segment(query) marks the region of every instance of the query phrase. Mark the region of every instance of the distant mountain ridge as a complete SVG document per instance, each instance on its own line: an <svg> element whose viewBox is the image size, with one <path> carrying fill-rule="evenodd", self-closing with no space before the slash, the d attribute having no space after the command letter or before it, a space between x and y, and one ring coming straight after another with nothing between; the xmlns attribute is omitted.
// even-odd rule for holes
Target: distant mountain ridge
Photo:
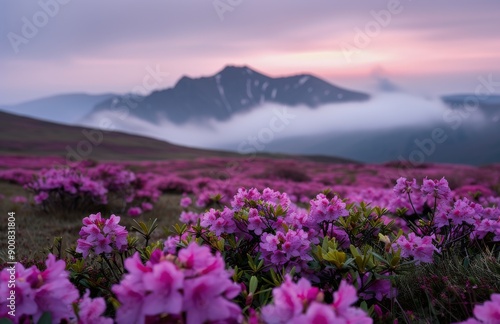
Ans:
<svg viewBox="0 0 500 324"><path fill-rule="evenodd" d="M179 124L192 120L203 120L209 118L220 120L226 120L236 113L248 111L264 103L274 103L292 107L301 105L313 108L326 104L368 100L370 96L364 93L347 90L333 85L310 74L303 74L286 77L271 78L246 66L226 66L223 70L210 77L192 78L185 76L180 79L174 87L154 92L147 96L137 98L131 106L129 97L113 98L98 104L91 113L96 113L128 105L130 113L140 118L154 123L163 118Z"/></svg>
<svg viewBox="0 0 500 324"><path fill-rule="evenodd" d="M0 106L0 110L20 115L32 117L43 120L57 122L67 124L71 124L77 122L90 113L96 104L117 96L110 93L94 95L83 93L70 93L45 97L17 104Z"/></svg>
<svg viewBox="0 0 500 324"><path fill-rule="evenodd" d="M486 96L471 94L455 94L453 95L447 95L441 97L442 101L450 107L455 109L458 108L467 108L472 109L476 107L476 106L486 111L500 110L500 95L484 95Z"/></svg>

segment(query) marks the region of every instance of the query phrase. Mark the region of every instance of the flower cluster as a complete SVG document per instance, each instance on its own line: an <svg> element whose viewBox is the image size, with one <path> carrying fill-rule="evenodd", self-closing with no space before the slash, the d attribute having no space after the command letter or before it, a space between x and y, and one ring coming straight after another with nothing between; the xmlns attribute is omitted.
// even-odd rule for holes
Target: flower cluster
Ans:
<svg viewBox="0 0 500 324"><path fill-rule="evenodd" d="M230 234L235 232L236 228L236 224L233 219L234 217L234 212L227 207L221 212L212 208L208 212L204 214L201 220L201 225L208 228L212 231L219 237L222 233Z"/></svg>
<svg viewBox="0 0 500 324"><path fill-rule="evenodd" d="M110 211L118 205L134 217L151 209L161 192L178 194L181 224L173 227L174 234L162 242L150 235L157 224L138 222L138 232L145 240L127 239L127 232L116 215L104 220L99 213L85 218L77 245L78 254L73 254L71 279L81 293L88 290L79 300L78 292L67 298L57 291L57 284L38 275L56 266L52 265L45 270L19 268L19 289L26 289L27 293L19 292L21 316L17 321L35 321L45 312L50 312L56 321L110 323L112 319L101 317L107 310L119 323L136 322L227 322L272 323L371 322L367 314L381 322L405 319L420 320L410 309L409 293L399 279L412 280L421 270L440 271L440 262L450 262L450 255L458 258L459 269L497 261L492 254L483 260L486 251L496 251L500 235L500 186L500 169L497 165L483 168L431 166L411 171L411 180L399 178L394 188L385 181L397 178L399 170L389 165L369 166L318 164L310 162L278 161L272 167L265 159L250 163L241 160L237 169L226 168L224 176L212 173L228 160L207 158L194 161L130 162L105 165L92 163L61 176L62 187L36 192L35 201L45 206L60 197L61 207L68 209L83 199L98 202L88 193L100 186L105 189ZM441 305L447 305L450 314L460 308L464 311L453 318L460 319L469 316L473 306L470 301L482 301L486 297L484 287L499 288L483 275L463 288L459 277L445 292L440 285L429 293L428 303L436 309L436 318L421 320L439 321L448 315ZM494 294L485 304L477 305L472 322L495 322L499 296ZM43 287L61 300L60 305L74 305L67 313L37 299L29 300ZM119 251L124 260L114 257L108 265L96 266L103 258L89 258L89 255L117 256ZM11 175L3 178L8 181L22 181L22 176ZM90 179L85 192L81 191L81 178ZM450 295L433 304L440 296L433 291ZM136 173L125 170L123 165L132 165ZM49 176L38 183L50 184ZM0 297L8 296L6 290L0 290ZM444 175L457 190L452 191ZM7 278L5 268L1 276L3 282ZM71 292L72 286L65 286L65 291ZM416 179L429 176L419 183ZM43 301L53 297L43 295ZM444 282L447 275L439 274ZM67 276L58 280L68 282Z"/></svg>
<svg viewBox="0 0 500 324"><path fill-rule="evenodd" d="M93 202L99 204L105 204L107 201L107 193L108 191L102 182L94 180L77 168L64 168L60 169L55 168L44 171L42 171L36 179L25 186L35 193L35 201L40 204L47 200L51 196L56 196L60 197L67 196L76 199L88 199Z"/></svg>
<svg viewBox="0 0 500 324"><path fill-rule="evenodd" d="M314 228L326 230L326 228L340 217L348 216L349 214L346 208L346 205L339 197L335 196L330 200L323 194L318 194L315 199L310 201L310 212L308 220L309 225Z"/></svg>
<svg viewBox="0 0 500 324"><path fill-rule="evenodd" d="M401 177L396 181L396 185L393 189L394 192L397 196L406 198L407 195L417 191L417 190L421 187L417 184L416 179L411 180L407 180L406 178Z"/></svg>
<svg viewBox="0 0 500 324"><path fill-rule="evenodd" d="M16 323L37 323L44 313L49 313L53 323L59 323L66 322L87 324L85 323L108 324L114 323L112 319L103 316L106 307L104 298L90 298L89 290L80 299L78 291L69 280L65 262L57 259L50 253L45 263L46 268L42 271L35 266L26 269L20 262L11 267L3 269L0 273L0 318L7 318ZM15 282L15 288L9 283ZM14 289L14 296L10 291ZM75 313L75 306L79 310Z"/></svg>
<svg viewBox="0 0 500 324"><path fill-rule="evenodd" d="M158 199L159 193L152 180L153 176L149 174L143 174L137 175L120 165L108 164L103 164L92 167L79 164L61 168L54 168L41 171L35 179L24 186L33 192L35 203L45 206L52 205L65 205L72 208L85 207L94 204L106 204L110 202L120 201L130 206L130 216L137 216L153 208L151 203Z"/></svg>
<svg viewBox="0 0 500 324"><path fill-rule="evenodd" d="M447 200L451 199L451 191L448 184L448 182L444 177L439 180L432 180L425 178L422 185L421 190L424 195L428 195L439 200Z"/></svg>
<svg viewBox="0 0 500 324"><path fill-rule="evenodd" d="M500 323L500 294L491 294L491 301L487 301L481 305L476 305L474 308L474 318L469 319L466 321L462 322L462 324L477 324Z"/></svg>
<svg viewBox="0 0 500 324"><path fill-rule="evenodd" d="M58 323L62 320L69 320L75 317L72 306L72 303L77 301L79 295L77 289L72 285L68 279L68 274L65 270L65 262L61 260L57 260L51 253L45 263L46 269L42 272L35 266L26 269L19 263L9 268L5 268L0 274L0 317L10 319L17 323L24 323L27 319L32 318L36 323L41 316L46 312L50 313L54 322ZM10 290L9 280L15 281L15 300L13 304L8 298L11 296ZM15 317L9 315L9 307L12 303L15 308Z"/></svg>
<svg viewBox="0 0 500 324"><path fill-rule="evenodd" d="M295 323L299 324L306 323L372 323L373 321L366 313L359 309L351 306L358 300L356 294L356 289L344 281L340 285L339 289L334 294L333 304L327 304L322 301L322 295L317 288L311 286L310 282L304 278L295 283L291 280L290 276L286 276L285 280L281 286L273 289L273 303L262 308L262 318L266 323L275 324Z"/></svg>
<svg viewBox="0 0 500 324"><path fill-rule="evenodd" d="M225 263L221 256L211 254L208 248L192 243L185 248L180 250L177 256L163 254L157 249L144 265L137 253L125 261L125 266L128 272L120 283L114 286L113 290L121 304L117 314L117 323L143 323L168 315L172 320L179 319L185 314L187 324L222 321L226 322L239 320L241 316L241 309L230 300L239 294L241 288L230 280L231 274L225 270Z"/></svg>
<svg viewBox="0 0 500 324"><path fill-rule="evenodd" d="M118 251L125 251L128 245L127 240L128 233L124 226L118 225L120 221L120 216L111 215L109 219L103 219L100 212L84 218L82 222L84 226L80 229L80 240L78 238L76 252L82 253L85 259L91 251L97 255L103 253L109 254L115 249Z"/></svg>
<svg viewBox="0 0 500 324"><path fill-rule="evenodd" d="M410 233L407 238L404 236L399 237L392 246L394 250L401 249L401 257L413 257L417 262L417 264L421 262L426 263L433 263L433 256L434 252L439 252L439 250L433 245L432 241L434 238L434 236L429 236L419 237L414 233Z"/></svg>
<svg viewBox="0 0 500 324"><path fill-rule="evenodd" d="M428 207L432 210L429 214L428 230L435 234L439 234L442 236L440 241L442 246L449 244L456 241L461 237L469 235L473 239L482 239L489 237L493 242L500 241L500 211L498 207L485 207L481 203L470 200L466 197L453 197L450 189L447 180L443 178L439 180L424 179L420 194L416 190L418 186L415 179L408 181L404 178L399 178L394 190L399 199L406 200L406 209L414 208L417 203L417 214L421 214L424 206ZM426 245L427 249L420 249L428 257L422 256L424 260L430 260L429 256L432 254L430 245ZM419 244L419 242L413 243L406 241L403 237L400 245L408 245ZM422 200L422 197L427 197L427 199ZM407 198L403 197L407 194ZM415 225L413 229L415 231Z"/></svg>
<svg viewBox="0 0 500 324"><path fill-rule="evenodd" d="M309 254L311 243L308 238L308 234L304 230L300 229L298 230L289 230L285 232L277 231L276 234L264 233L261 238L260 248L261 256L266 262L266 264L271 266L275 269L280 269L284 266L289 269L296 266L296 270L300 272L300 269L306 265L307 261L313 260Z"/></svg>

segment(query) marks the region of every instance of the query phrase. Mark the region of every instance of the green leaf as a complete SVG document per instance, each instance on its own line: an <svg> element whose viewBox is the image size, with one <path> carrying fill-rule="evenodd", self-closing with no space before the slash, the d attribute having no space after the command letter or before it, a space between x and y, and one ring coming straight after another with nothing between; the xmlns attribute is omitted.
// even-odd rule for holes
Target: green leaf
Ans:
<svg viewBox="0 0 500 324"><path fill-rule="evenodd" d="M386 260L386 259L375 252L371 251L373 252L371 252L373 256L383 263L387 265L390 263Z"/></svg>
<svg viewBox="0 0 500 324"><path fill-rule="evenodd" d="M1 318L3 319L0 319L0 324L13 324L13 322L9 319L5 318Z"/></svg>
<svg viewBox="0 0 500 324"><path fill-rule="evenodd" d="M274 268L273 270L271 267L270 272L273 282L273 284L276 286L280 286L281 282L278 277L278 276L274 270Z"/></svg>
<svg viewBox="0 0 500 324"><path fill-rule="evenodd" d="M256 276L252 276L249 283L249 293L251 294L255 294L256 291L258 286L258 280Z"/></svg>
<svg viewBox="0 0 500 324"><path fill-rule="evenodd" d="M262 259L257 266L257 271L261 270L264 265L264 260Z"/></svg>
<svg viewBox="0 0 500 324"><path fill-rule="evenodd" d="M354 258L351 258L347 259L344 263L344 268L345 268L355 261L355 260Z"/></svg>
<svg viewBox="0 0 500 324"><path fill-rule="evenodd" d="M37 324L52 324L52 317L50 312L45 312L40 318Z"/></svg>
<svg viewBox="0 0 500 324"><path fill-rule="evenodd" d="M247 254L248 262L248 264L253 271L256 272L256 268L257 269L253 260L252 256L249 254Z"/></svg>

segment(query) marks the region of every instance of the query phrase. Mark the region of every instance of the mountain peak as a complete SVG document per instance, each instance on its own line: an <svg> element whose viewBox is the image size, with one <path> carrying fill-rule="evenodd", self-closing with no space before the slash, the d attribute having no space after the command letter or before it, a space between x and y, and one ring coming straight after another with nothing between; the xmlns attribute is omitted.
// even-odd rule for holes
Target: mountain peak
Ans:
<svg viewBox="0 0 500 324"><path fill-rule="evenodd" d="M171 88L157 91L144 98L139 105L141 109L134 109L134 114L143 119L156 122L162 117L178 124L184 123L191 119L200 120L211 118L218 120L227 120L237 113L245 112L267 103L272 103L290 107L305 106L312 108L325 104L354 101L363 101L368 99L369 95L340 88L309 74L302 73L297 75L274 78L258 72L246 65L228 65L214 75L197 78L192 78L184 76ZM111 105L108 101L97 105L96 110L109 110Z"/></svg>
<svg viewBox="0 0 500 324"><path fill-rule="evenodd" d="M260 74L261 74L253 69L246 65L239 66L235 65L226 65L221 71L216 74L231 75L239 74L243 75Z"/></svg>

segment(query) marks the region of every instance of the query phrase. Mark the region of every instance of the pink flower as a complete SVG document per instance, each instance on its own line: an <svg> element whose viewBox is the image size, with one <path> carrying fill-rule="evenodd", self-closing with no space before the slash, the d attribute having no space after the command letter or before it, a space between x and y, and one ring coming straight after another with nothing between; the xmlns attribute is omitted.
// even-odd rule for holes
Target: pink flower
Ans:
<svg viewBox="0 0 500 324"><path fill-rule="evenodd" d="M451 225L451 220L450 213L452 209L449 205L445 203L442 203L438 205L436 212L433 219L434 225L440 228L442 227Z"/></svg>
<svg viewBox="0 0 500 324"><path fill-rule="evenodd" d="M207 274L213 272L221 273L225 271L225 265L224 261L220 255L215 256L211 253L209 248L206 246L200 246L195 243L191 243L185 248L179 251L178 255L178 259L182 264L185 269L186 276L190 276L202 274Z"/></svg>
<svg viewBox="0 0 500 324"><path fill-rule="evenodd" d="M474 313L475 317L483 323L500 323L500 294L491 294L491 301L487 301L482 305L476 305L474 309Z"/></svg>
<svg viewBox="0 0 500 324"><path fill-rule="evenodd" d="M306 262L312 259L309 253L311 243L308 238L308 234L304 230L300 229L296 231L289 229L286 233L280 232L276 232L276 235L265 233L261 236L261 241L260 245L261 257L265 260L267 265L271 266L276 269L286 265L289 268L295 266L298 273Z"/></svg>
<svg viewBox="0 0 500 324"><path fill-rule="evenodd" d="M263 220L259 214L258 210L254 208L250 208L249 210L248 217L248 230L252 230L257 235L261 235L263 231L266 227Z"/></svg>
<svg viewBox="0 0 500 324"><path fill-rule="evenodd" d="M357 293L356 289L345 281L342 281L340 285L338 290L334 293L334 297L333 306L339 315L346 313L350 306L358 300Z"/></svg>
<svg viewBox="0 0 500 324"><path fill-rule="evenodd" d="M304 278L300 279L297 284L293 283L291 277L287 275L281 286L273 289L273 303L265 306L262 309L262 318L266 323L273 324L288 323L293 319L300 316L303 312L304 306L316 299L318 292L318 288L313 288L308 280Z"/></svg>
<svg viewBox="0 0 500 324"><path fill-rule="evenodd" d="M434 237L432 236L418 237L415 233L411 233L408 235L408 239L404 236L399 237L396 241L392 246L394 250L401 249L401 257L409 257L413 256L416 261L416 265L421 262L428 263L433 263L433 255L434 251L439 252L439 250L433 245L432 241Z"/></svg>
<svg viewBox="0 0 500 324"><path fill-rule="evenodd" d="M188 211L182 211L180 216L179 219L182 223L189 224L197 224L199 218L200 220L203 215L194 212Z"/></svg>
<svg viewBox="0 0 500 324"><path fill-rule="evenodd" d="M86 324L90 323L101 324L112 324L114 320L102 316L106 309L106 304L104 298L101 297L92 299L90 296L90 292L88 289L85 294L79 303L78 322L80 324Z"/></svg>
<svg viewBox="0 0 500 324"><path fill-rule="evenodd" d="M234 298L239 292L239 286L231 282L228 275L220 275L216 273L202 276L197 278L186 280L184 286L184 310L187 315L187 324L205 323L207 321L220 321L224 320L228 321L231 319L236 322L241 315L241 309L235 304L229 301L227 298Z"/></svg>
<svg viewBox="0 0 500 324"><path fill-rule="evenodd" d="M213 231L218 236L225 234L229 234L234 233L236 229L236 225L234 221L234 213L230 208L225 207L223 211L221 212L212 208L206 213L202 216L200 225L206 227Z"/></svg>
<svg viewBox="0 0 500 324"><path fill-rule="evenodd" d="M62 260L56 260L55 256L50 253L45 263L47 268L42 272L38 274L38 283L35 285L39 286L36 293L35 300L40 310L33 316L36 322L44 312L50 312L52 315L52 320L57 323L64 319L68 319L74 317L72 303L78 299L79 295L78 291L68 279L68 273L65 269L67 264Z"/></svg>
<svg viewBox="0 0 500 324"><path fill-rule="evenodd" d="M329 305L323 304L318 301L319 294L318 288L313 288L308 280L304 278L300 279L298 283L294 284L288 274L281 286L273 289L273 303L262 307L262 319L267 323L273 324L290 323L354 323L371 324L372 320L364 311L350 306L358 300L355 288L343 281L340 285L338 291L334 293L334 299L333 304Z"/></svg>
<svg viewBox="0 0 500 324"><path fill-rule="evenodd" d="M416 179L414 179L410 181L403 177L401 177L396 181L397 185L393 188L394 193L399 197L402 197L407 198L408 194L412 193L420 188L418 184L417 186Z"/></svg>
<svg viewBox="0 0 500 324"><path fill-rule="evenodd" d="M97 254L105 253L108 254L114 251L112 249L122 252L126 250L128 246L127 238L128 233L124 226L118 225L120 220L120 216L111 215L109 219L103 219L100 213L96 213L84 218L82 222L84 224L79 233L81 238L77 240L77 245L76 252L82 253L85 259L91 251Z"/></svg>
<svg viewBox="0 0 500 324"><path fill-rule="evenodd" d="M125 260L125 267L129 273L121 280L120 284L112 286L112 290L121 304L118 312L116 318L117 323L137 323L141 324L145 323L144 302L147 292L143 282L143 278L144 274L152 271L151 267L143 265L137 252L133 256Z"/></svg>
<svg viewBox="0 0 500 324"><path fill-rule="evenodd" d="M492 233L496 234L492 241L499 241L500 239L500 221L497 221L489 219L482 219L481 221L476 224L476 226L475 230L473 234L473 237L479 239L483 239L488 233Z"/></svg>
<svg viewBox="0 0 500 324"><path fill-rule="evenodd" d="M132 217L136 217L141 215L143 212L141 208L139 207L132 207L128 209L127 214Z"/></svg>
<svg viewBox="0 0 500 324"><path fill-rule="evenodd" d="M365 283L371 279L372 281L368 286L363 292L359 294L360 297L366 300L373 298L377 299L378 301L382 301L384 297L393 298L397 296L397 292L396 288L392 286L391 281L387 279L375 279L371 274L367 272L363 277L359 277L357 278L358 286L361 286L361 278L362 278Z"/></svg>
<svg viewBox="0 0 500 324"><path fill-rule="evenodd" d="M349 215L349 213L346 209L346 205L340 198L336 196L329 201L324 194L318 194L315 199L310 201L311 208L310 209L310 220L311 224L316 225L324 221L329 222L335 221L340 217Z"/></svg>
<svg viewBox="0 0 500 324"><path fill-rule="evenodd" d="M161 262L153 266L152 272L148 272L144 273L143 280L145 289L152 292L145 298L144 314L152 315L165 313L168 314L178 314L181 312L182 304L182 297L180 291L183 287L184 275L175 265L169 262Z"/></svg>
<svg viewBox="0 0 500 324"><path fill-rule="evenodd" d="M33 315L38 311L38 306L35 301L36 289L27 279L32 278L37 276L39 272L35 266L25 269L22 264L18 262L15 266L5 267L0 273L0 318L8 318L17 323L19 318L24 315ZM11 280L15 281L15 301L11 298L10 293L11 287L9 287L9 281ZM15 309L16 317L9 316L8 312ZM10 308L9 305L13 305Z"/></svg>
<svg viewBox="0 0 500 324"><path fill-rule="evenodd" d="M331 305L322 304L317 302L313 302L308 308L305 314L294 317L289 323L294 324L319 324L342 323L347 323L346 321L337 317Z"/></svg>
<svg viewBox="0 0 500 324"><path fill-rule="evenodd" d="M460 323L466 324L481 323L489 324L493 324L500 323L500 294L491 294L491 301L486 301L484 304L475 306L473 311L475 318L471 318L466 321Z"/></svg>
<svg viewBox="0 0 500 324"><path fill-rule="evenodd" d="M190 197L185 196L181 199L180 204L180 206L184 208L185 208L189 207L192 203L192 201Z"/></svg>
<svg viewBox="0 0 500 324"><path fill-rule="evenodd" d="M125 266L128 272L120 283L112 288L121 304L116 317L118 323L142 323L159 320L161 316L168 315L174 320L181 316L186 316L188 323L202 323L206 321L238 321L241 316L241 309L230 300L238 295L241 288L231 280L231 273L225 270L224 261L220 255L212 255L209 248L199 246L195 243L191 243L187 248L181 249L176 263L171 262L173 256L165 256L158 250L152 253L150 260L144 266L137 252L125 261Z"/></svg>
<svg viewBox="0 0 500 324"><path fill-rule="evenodd" d="M244 188L239 188L237 193L233 198L231 202L231 206L236 210L240 210L245 205L246 201L250 201L251 200L255 201L260 200L261 196L260 192L256 189L252 188L248 190Z"/></svg>
<svg viewBox="0 0 500 324"><path fill-rule="evenodd" d="M44 312L50 312L53 322L58 323L63 320L68 320L76 318L72 306L73 302L77 301L79 295L77 290L68 279L68 273L65 269L66 265L64 261L56 259L54 255L50 254L45 263L47 268L41 272L35 265L26 270L19 262L14 266L15 274L11 267L3 269L0 275L0 295L1 299L0 304L0 317L9 317L17 323L24 316L32 317L36 323ZM7 299L10 295L9 280L15 278L16 285L15 290L16 293L15 298L15 317L10 317L7 312L10 310L7 305L11 302Z"/></svg>
<svg viewBox="0 0 500 324"><path fill-rule="evenodd" d="M338 290L334 294L333 307L337 316L343 319L348 323L371 324L373 321L363 310L350 306L358 300L356 293L356 289L351 285L344 281L342 281L340 285Z"/></svg>
<svg viewBox="0 0 500 324"><path fill-rule="evenodd" d="M448 185L447 181L444 177L439 180L430 180L426 178L423 180L423 184L421 188L421 192L425 195L430 195L435 198L439 200L451 200L451 191Z"/></svg>
<svg viewBox="0 0 500 324"><path fill-rule="evenodd" d="M474 224L476 218L479 218L482 213L482 206L470 202L467 198L465 198L456 201L453 208L448 216L448 217L453 223L458 225L462 223Z"/></svg>
<svg viewBox="0 0 500 324"><path fill-rule="evenodd" d="M141 205L141 209L146 212L149 211L153 210L153 204L152 204L148 202L143 202Z"/></svg>
<svg viewBox="0 0 500 324"><path fill-rule="evenodd" d="M43 202L44 201L48 199L49 195L47 192L44 191L34 196L34 200L36 204L42 204Z"/></svg>

